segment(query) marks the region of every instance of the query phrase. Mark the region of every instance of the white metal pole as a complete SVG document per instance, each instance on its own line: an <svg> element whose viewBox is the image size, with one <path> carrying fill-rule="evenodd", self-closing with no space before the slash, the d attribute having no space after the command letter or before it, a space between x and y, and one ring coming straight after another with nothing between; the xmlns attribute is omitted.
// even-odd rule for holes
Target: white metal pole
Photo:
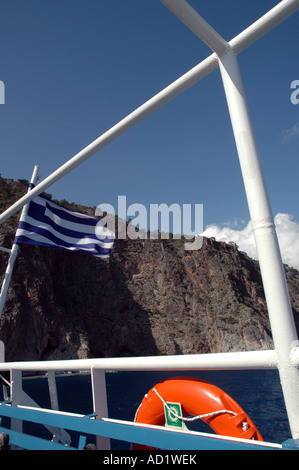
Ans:
<svg viewBox="0 0 299 470"><path fill-rule="evenodd" d="M258 351L251 351L220 353L194 354L184 355L131 357L109 358L78 359L47 361L6 362L0 364L0 371L9 371L10 369L28 371L47 371L52 370L59 371L77 371L88 370L92 368L103 370L130 371L160 371L171 370L175 371L184 370L242 370L277 369L277 356L274 350L260 350ZM294 364L299 365L299 357L293 356Z"/></svg>
<svg viewBox="0 0 299 470"><path fill-rule="evenodd" d="M219 63L240 162L255 239L263 282L275 349L277 355L279 372L291 430L293 438L299 438L299 370L292 364L291 359L292 348L298 339L292 311L278 242L273 218L265 185L255 141L238 64L235 54L230 50L219 58Z"/></svg>
<svg viewBox="0 0 299 470"><path fill-rule="evenodd" d="M17 257L19 248L17 244L13 243L9 258L7 267L5 272L4 277L2 284L0 296L0 320L3 311L8 290L12 274L15 261ZM35 184L37 179L39 166L35 166L33 172L30 183ZM25 216L29 206L24 206L22 211L21 218ZM30 186L27 192L30 192Z"/></svg>
<svg viewBox="0 0 299 470"><path fill-rule="evenodd" d="M296 12L299 8L299 0L283 0L266 13L260 18L230 41L229 42L231 49L237 54L242 51L260 38L266 34L272 29Z"/></svg>
<svg viewBox="0 0 299 470"><path fill-rule="evenodd" d="M163 4L176 16L192 31L203 41L215 52L219 55L223 54L227 50L229 46L227 42L212 28L210 24L209 24L189 5L187 1L183 0L159 0Z"/></svg>
<svg viewBox="0 0 299 470"><path fill-rule="evenodd" d="M283 0L275 6L242 32L227 42L190 6L186 0L159 0L192 31L214 51L220 56L225 52L227 45L237 54L248 47L294 13L299 9L299 0Z"/></svg>
<svg viewBox="0 0 299 470"><path fill-rule="evenodd" d="M200 80L218 67L216 54L213 53L208 57L146 102L115 125L74 156L66 162L36 186L30 193L25 195L0 215L0 224L2 223L40 193L56 182L104 147L110 143L122 134L152 113L160 107Z"/></svg>
<svg viewBox="0 0 299 470"><path fill-rule="evenodd" d="M8 289L9 287L11 277L13 270L14 264L17 257L18 251L18 245L14 244L13 245L10 254L4 277L2 284L0 296L0 318L1 318L4 307Z"/></svg>
<svg viewBox="0 0 299 470"><path fill-rule="evenodd" d="M7 253L11 253L11 249L6 248L4 247L0 247L0 251L6 252Z"/></svg>
<svg viewBox="0 0 299 470"><path fill-rule="evenodd" d="M93 155L143 119L193 85L213 71L218 67L217 57L214 52L204 60L134 111L62 165L34 188L32 194L28 194L19 199L18 201L0 215L0 225L12 215L19 210L32 199L38 195ZM283 0L280 4L259 20L228 43L231 47L239 52L245 48L272 28L296 11L299 5L299 0ZM205 39L210 39L210 33Z"/></svg>
<svg viewBox="0 0 299 470"><path fill-rule="evenodd" d="M12 406L17 406L21 404L22 400L22 372L11 369L10 373L11 393L10 399L11 399ZM19 433L23 433L23 421L19 419L13 418L11 420L11 430ZM10 447L13 450L17 450L19 447L14 445Z"/></svg>
<svg viewBox="0 0 299 470"><path fill-rule="evenodd" d="M92 394L93 406L93 411L97 414L96 419L107 418L108 416L107 392L105 375L105 371L97 368L91 367ZM102 436L97 436L97 449L102 450L110 450L110 439Z"/></svg>
<svg viewBox="0 0 299 470"><path fill-rule="evenodd" d="M213 50L217 53L224 87L239 157L259 260L275 349L278 360L278 365L291 431L294 438L299 437L299 371L292 361L298 340L292 311L278 242L272 214L261 167L248 110L241 76L236 56L230 45L237 51L240 44L247 46L282 21L291 13L298 9L299 0L284 0L274 9L240 35L225 48L225 40L203 20L193 8L184 0L159 0L164 4L185 24Z"/></svg>

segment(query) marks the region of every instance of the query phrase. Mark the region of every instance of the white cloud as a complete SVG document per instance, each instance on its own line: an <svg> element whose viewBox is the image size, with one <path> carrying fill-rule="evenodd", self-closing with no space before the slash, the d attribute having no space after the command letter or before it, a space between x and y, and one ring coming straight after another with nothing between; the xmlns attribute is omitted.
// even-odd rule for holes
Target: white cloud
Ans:
<svg viewBox="0 0 299 470"><path fill-rule="evenodd" d="M287 143L296 139L299 137L299 122L297 122L290 128L282 132L282 140Z"/></svg>
<svg viewBox="0 0 299 470"><path fill-rule="evenodd" d="M283 262L299 270L299 223L293 220L292 214L278 213L275 217L275 223L281 251ZM257 256L251 223L250 221L243 229L235 229L228 226L220 227L216 225L209 225L201 235L208 237L215 237L216 241L235 242L241 251L245 251L252 258L257 259ZM235 226L235 220L231 225Z"/></svg>
<svg viewBox="0 0 299 470"><path fill-rule="evenodd" d="M292 220L294 218L289 214L284 214L280 213L276 215L275 220L276 227L282 254L283 262L299 270L299 223Z"/></svg>

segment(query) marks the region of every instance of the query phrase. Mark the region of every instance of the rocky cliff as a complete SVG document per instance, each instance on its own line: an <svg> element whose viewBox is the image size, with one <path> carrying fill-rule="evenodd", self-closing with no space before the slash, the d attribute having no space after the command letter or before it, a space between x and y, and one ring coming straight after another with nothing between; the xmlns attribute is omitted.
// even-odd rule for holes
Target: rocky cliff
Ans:
<svg viewBox="0 0 299 470"><path fill-rule="evenodd" d="M133 355L181 354L265 349L272 348L272 340L258 263L240 251L232 244L221 243L211 239L204 239L202 248L197 251L185 251L182 240L116 240L112 259L102 260L83 253L70 253L45 247L21 246L14 270L0 327L0 337L6 345L6 360L36 360L118 356ZM16 182L0 178L0 208L1 212L26 191L27 181ZM286 273L295 320L299 325L299 272L286 266ZM0 232L0 246L10 247L13 239L17 216L5 223ZM8 257L6 253L0 252L0 274L4 273ZM93 215L93 208L74 208Z"/></svg>

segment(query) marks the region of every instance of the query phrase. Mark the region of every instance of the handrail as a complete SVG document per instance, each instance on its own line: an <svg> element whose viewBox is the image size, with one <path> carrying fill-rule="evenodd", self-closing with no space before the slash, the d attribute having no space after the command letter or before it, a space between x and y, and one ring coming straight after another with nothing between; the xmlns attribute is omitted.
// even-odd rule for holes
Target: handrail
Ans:
<svg viewBox="0 0 299 470"><path fill-rule="evenodd" d="M187 22L191 21L193 31L203 27L206 41L211 47L215 46L215 52L203 61L130 114L64 164L4 212L0 216L0 224L31 200L80 164L144 118L194 84L219 66L223 81L240 160L259 258L274 342L275 350L188 355L184 356L152 356L128 358L109 358L54 361L35 361L0 363L0 371L79 371L88 369L96 371L115 370L129 371L186 370L200 370L279 369L291 431L294 438L299 437L299 408L298 404L299 354L297 334L292 314L273 220L256 149L240 73L236 59L236 55L293 13L299 8L299 0L282 0L279 4L248 28L227 43L196 14L193 19L190 7L186 10ZM186 5L185 0L160 0L166 5Z"/></svg>
<svg viewBox="0 0 299 470"><path fill-rule="evenodd" d="M15 407L2 403L0 406L0 414L5 416L32 422L59 427L61 426L69 430L76 431L82 433L108 437L129 442L133 442L165 449L186 449L190 450L209 449L245 449L252 448L255 450L262 450L281 449L283 445L259 441L255 441L192 431L176 430L154 425L143 424L120 420L105 418L97 419L93 416L63 412L45 409L37 409L26 407Z"/></svg>
<svg viewBox="0 0 299 470"><path fill-rule="evenodd" d="M39 372L51 370L60 371L79 371L88 370L92 368L104 370L131 371L151 371L174 370L214 370L267 369L277 369L277 357L274 350L259 350L257 351L229 352L225 353L215 353L167 356L120 357L112 358L78 359L67 360L47 361L7 362L0 363L0 371L18 370L21 371L34 371ZM299 360L299 352L295 360Z"/></svg>

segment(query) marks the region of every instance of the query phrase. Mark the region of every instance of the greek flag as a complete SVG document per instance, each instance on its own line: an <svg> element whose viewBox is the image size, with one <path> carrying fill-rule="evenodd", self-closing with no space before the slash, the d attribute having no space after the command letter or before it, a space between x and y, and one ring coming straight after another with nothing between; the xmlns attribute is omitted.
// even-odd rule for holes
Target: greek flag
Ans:
<svg viewBox="0 0 299 470"><path fill-rule="evenodd" d="M103 225L99 219L75 212L64 208L53 202L41 194L29 203L28 211L21 218L18 226L14 243L18 244L23 243L27 244L40 245L73 251L80 250L102 258L110 257L114 240L114 233Z"/></svg>

